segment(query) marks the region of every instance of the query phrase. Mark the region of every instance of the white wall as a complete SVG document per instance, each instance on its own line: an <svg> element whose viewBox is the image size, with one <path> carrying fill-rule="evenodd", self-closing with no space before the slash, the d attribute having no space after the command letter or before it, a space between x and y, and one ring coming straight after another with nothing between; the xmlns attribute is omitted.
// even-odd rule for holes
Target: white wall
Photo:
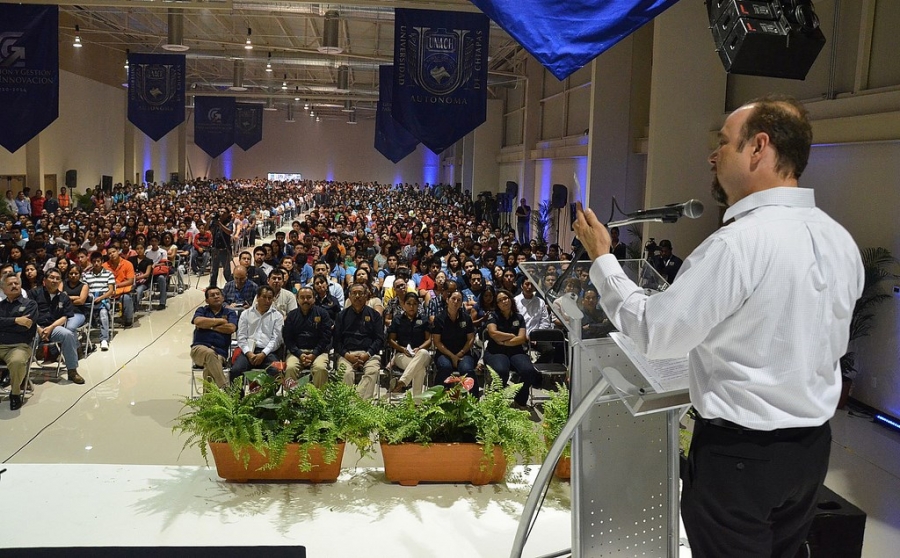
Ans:
<svg viewBox="0 0 900 558"><path fill-rule="evenodd" d="M78 172L78 190L82 192L100 182L101 175L112 175L117 181L121 180L123 169L123 123L125 111L125 94L123 89L112 87L66 71L60 71L60 90L59 117L39 134L42 172L46 174L57 174L57 186L63 186L66 170L73 169ZM25 146L12 154L0 147L0 174L26 174Z"/></svg>
<svg viewBox="0 0 900 558"><path fill-rule="evenodd" d="M285 122L285 111L264 111L263 140L246 152L234 145L213 161L193 143L193 119L188 127L187 136L189 166L194 176L263 177L270 172L297 172L310 179L331 179L341 181L378 181L384 183L406 182L437 183L441 174L439 157L420 144L416 151L395 165L374 149L374 119L361 119L357 125L349 125L344 122L325 120L317 123L298 109L293 123Z"/></svg>
<svg viewBox="0 0 900 558"><path fill-rule="evenodd" d="M503 129L503 102L499 100L488 100L487 120L474 130L474 178L472 192L478 192L490 189L499 181L500 170L496 160L501 148Z"/></svg>

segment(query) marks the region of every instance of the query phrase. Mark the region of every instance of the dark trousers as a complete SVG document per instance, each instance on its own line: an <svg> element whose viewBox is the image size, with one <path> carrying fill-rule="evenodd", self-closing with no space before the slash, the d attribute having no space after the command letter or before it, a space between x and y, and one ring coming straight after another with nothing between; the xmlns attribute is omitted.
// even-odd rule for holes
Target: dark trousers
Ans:
<svg viewBox="0 0 900 558"><path fill-rule="evenodd" d="M242 377L252 366L245 354L241 353L235 360L230 370L230 376L232 383L236 377ZM278 355L271 353L265 356L264 362L254 368L255 369L263 370L268 368L274 362L278 361Z"/></svg>
<svg viewBox="0 0 900 558"><path fill-rule="evenodd" d="M711 424L702 419L696 423L688 458L688 468L683 480L682 516L693 556L699 558L751 558L770 557L793 558L808 534L815 515L817 490L823 483L828 467L832 433L827 422L820 427L783 429L767 432Z"/></svg>
<svg viewBox="0 0 900 558"><path fill-rule="evenodd" d="M528 402L529 388L534 385L537 385L538 374L534 367L532 362L527 354L521 353L510 356L503 354L494 354L485 352L484 357L484 364L494 370L502 380L504 386L508 383L511 369L516 371L519 377L519 381L523 384L514 397L514 402L524 405Z"/></svg>
<svg viewBox="0 0 900 558"><path fill-rule="evenodd" d="M231 251L227 248L210 248L212 259L212 269L210 273L210 287L217 287L218 273L221 266L223 270L224 279L226 283L233 279L231 270L232 258Z"/></svg>

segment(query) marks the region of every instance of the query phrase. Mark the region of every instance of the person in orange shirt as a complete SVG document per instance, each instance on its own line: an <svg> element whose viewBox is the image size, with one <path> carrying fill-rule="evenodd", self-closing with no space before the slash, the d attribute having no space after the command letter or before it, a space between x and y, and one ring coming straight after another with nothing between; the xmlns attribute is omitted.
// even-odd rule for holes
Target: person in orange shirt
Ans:
<svg viewBox="0 0 900 558"><path fill-rule="evenodd" d="M57 197L57 201L61 209L68 209L71 204L71 199L65 186L60 188L59 194Z"/></svg>
<svg viewBox="0 0 900 558"><path fill-rule="evenodd" d="M107 248L108 261L103 265L115 275L115 294L123 308L123 318L126 328L132 327L134 319L134 301L131 293L134 287L135 273L133 265L128 260L121 258L119 242L115 242Z"/></svg>

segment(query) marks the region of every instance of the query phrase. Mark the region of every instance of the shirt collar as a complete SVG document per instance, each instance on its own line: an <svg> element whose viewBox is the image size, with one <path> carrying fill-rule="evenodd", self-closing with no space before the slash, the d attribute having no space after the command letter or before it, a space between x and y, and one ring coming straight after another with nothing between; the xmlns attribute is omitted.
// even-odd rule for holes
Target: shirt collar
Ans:
<svg viewBox="0 0 900 558"><path fill-rule="evenodd" d="M795 187L776 187L753 193L745 197L729 208L724 214L723 222L740 218L760 207L777 205L779 206L811 208L815 207L814 191L812 189Z"/></svg>

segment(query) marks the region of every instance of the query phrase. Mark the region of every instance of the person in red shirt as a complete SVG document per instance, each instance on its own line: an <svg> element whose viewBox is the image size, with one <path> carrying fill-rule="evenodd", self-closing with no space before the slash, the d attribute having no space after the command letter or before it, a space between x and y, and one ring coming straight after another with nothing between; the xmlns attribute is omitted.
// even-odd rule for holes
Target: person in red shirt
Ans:
<svg viewBox="0 0 900 558"><path fill-rule="evenodd" d="M37 190L34 197L30 198L31 204L31 214L32 220L36 220L40 218L44 207L45 199L43 195L41 190Z"/></svg>
<svg viewBox="0 0 900 558"><path fill-rule="evenodd" d="M191 266L193 271L198 273L210 264L210 250L213 240L212 234L208 231L205 223L198 223L199 232L194 235L191 254Z"/></svg>

